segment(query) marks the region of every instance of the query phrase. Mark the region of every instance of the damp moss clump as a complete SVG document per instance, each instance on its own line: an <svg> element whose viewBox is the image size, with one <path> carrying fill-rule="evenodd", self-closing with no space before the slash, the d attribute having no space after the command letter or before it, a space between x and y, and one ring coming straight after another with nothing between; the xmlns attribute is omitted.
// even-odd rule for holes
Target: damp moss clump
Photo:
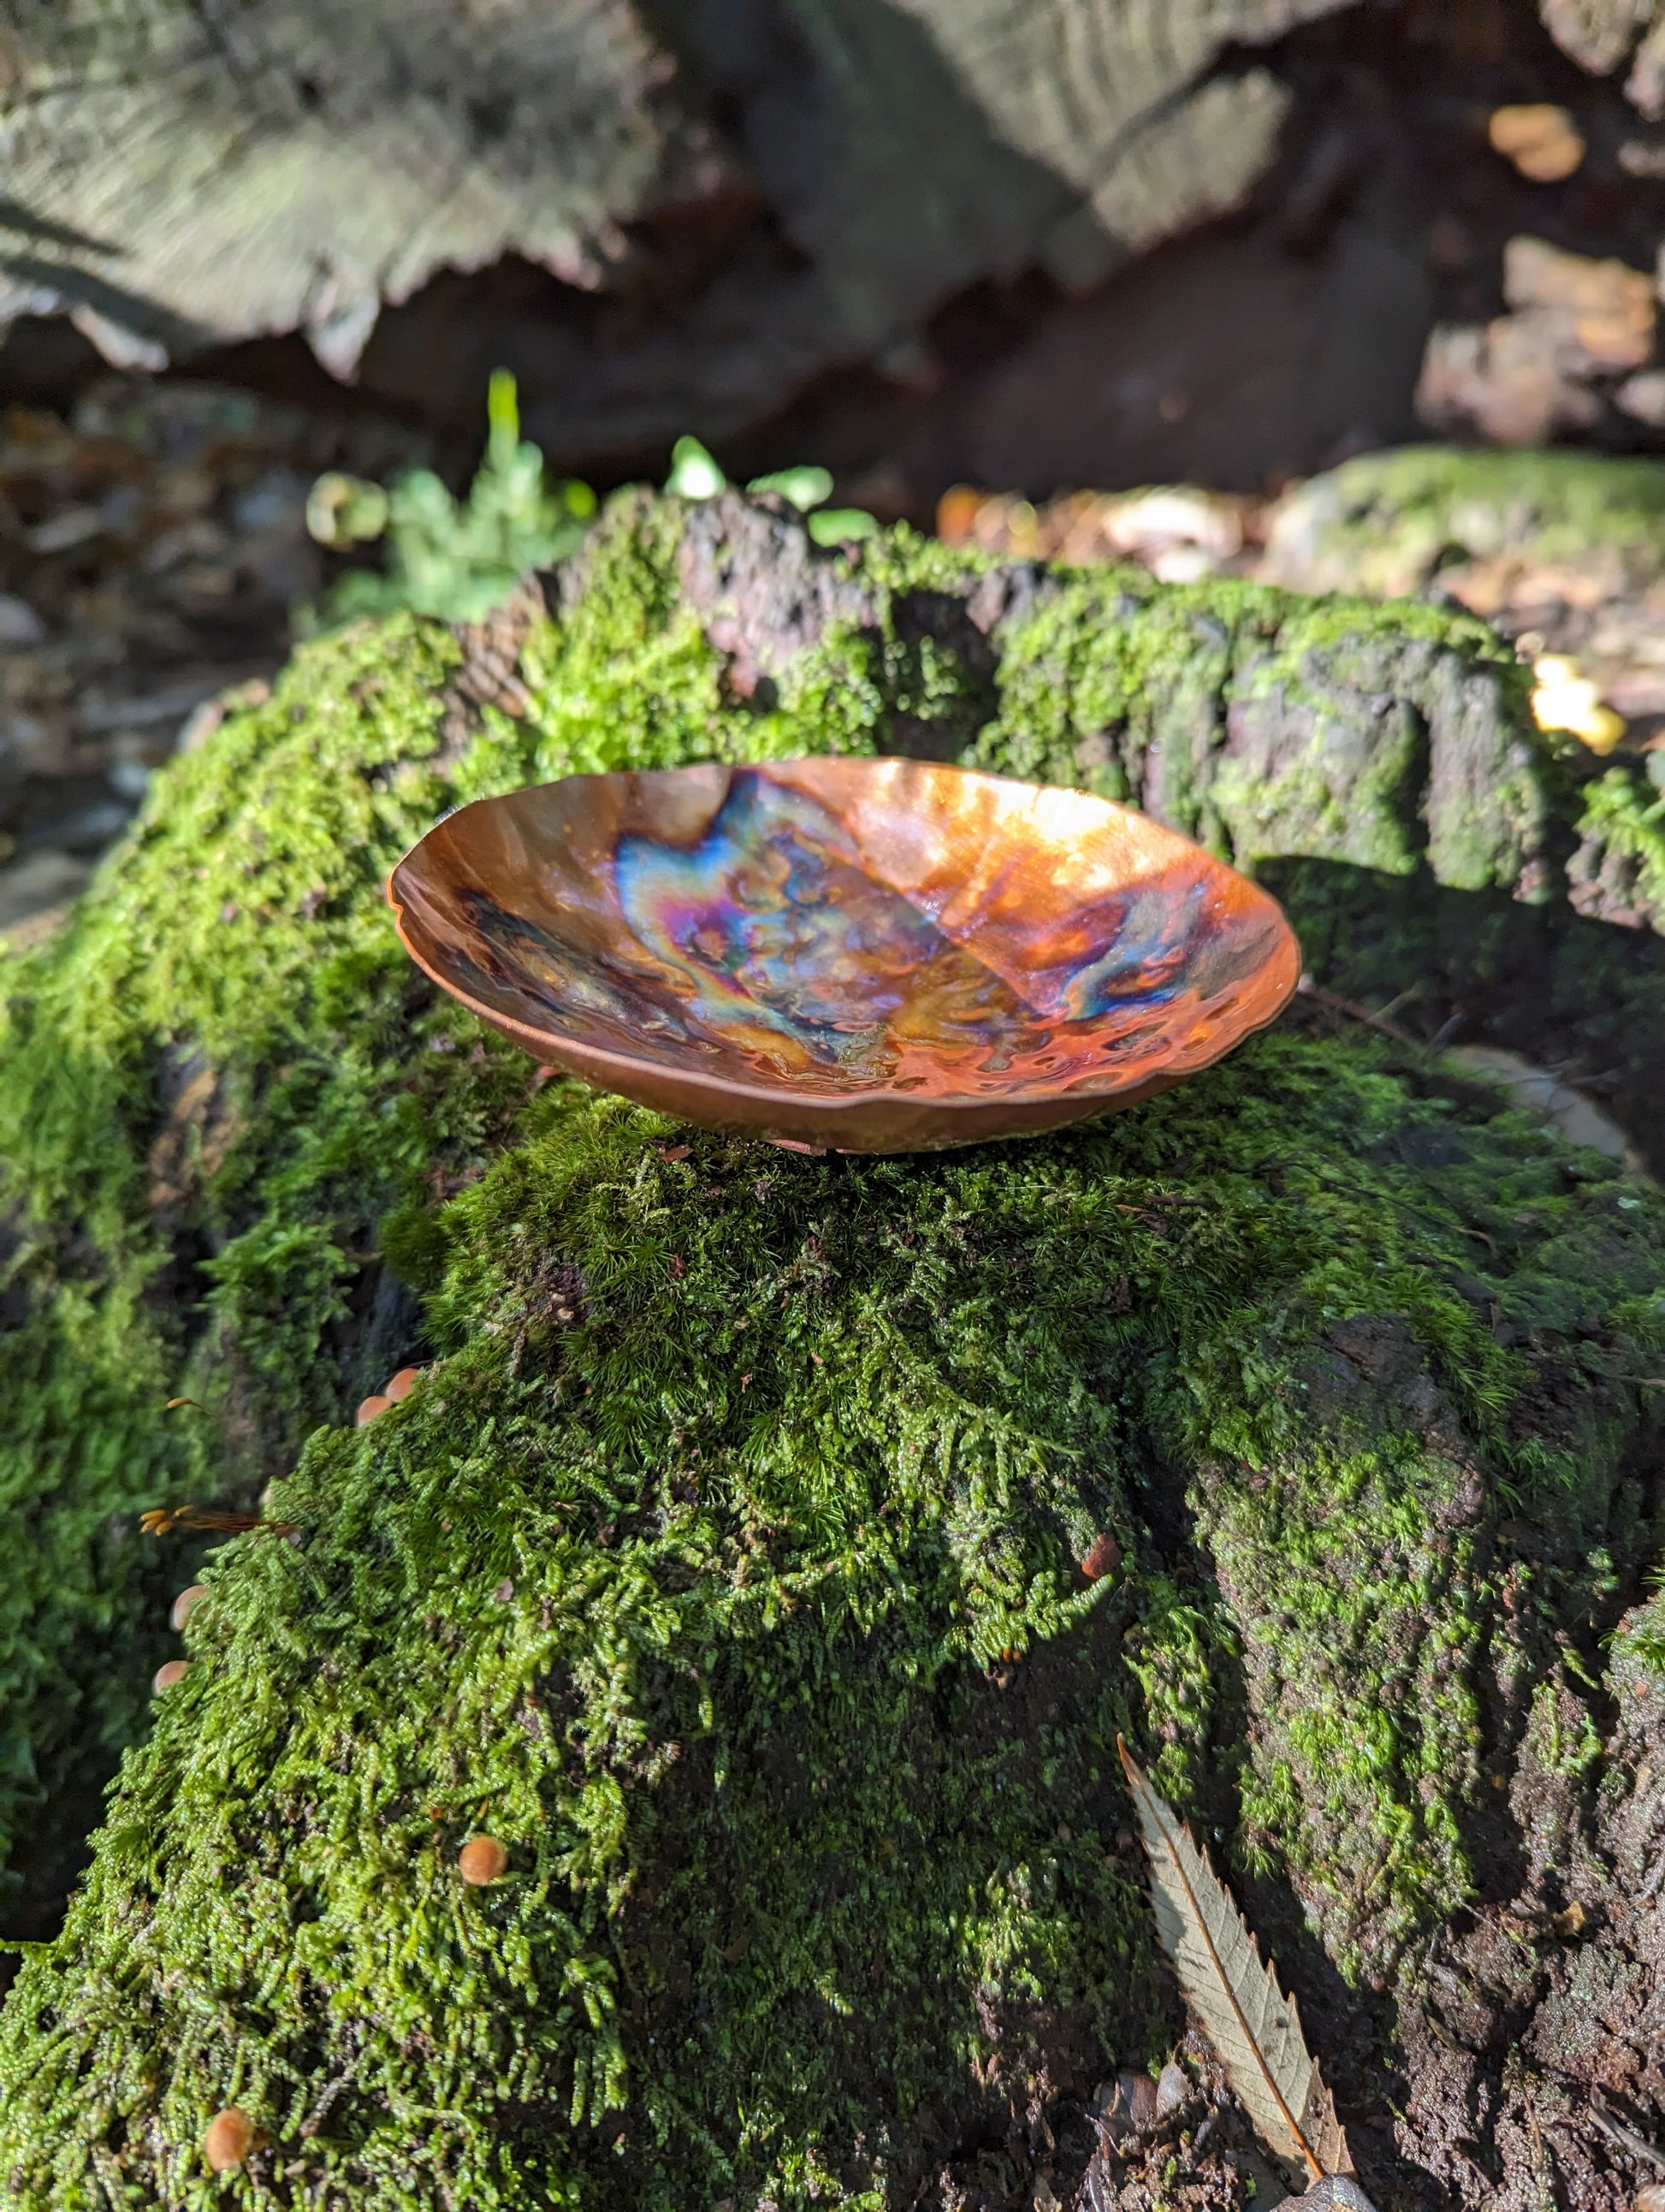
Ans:
<svg viewBox="0 0 1665 2212"><path fill-rule="evenodd" d="M56 1909L118 1750L143 1723L149 1675L160 1657L171 1569L137 1531L143 1510L193 1498L246 1505L319 1420L340 1418L411 1349L418 1328L410 1290L380 1262L380 1224L390 1212L432 1204L501 1145L529 1096L530 1065L433 998L393 939L380 886L395 859L448 805L491 789L577 769L748 757L770 733L720 706L716 657L690 618L677 618L662 518L617 544L606 588L561 628L539 618L523 638L520 714L478 709L447 691L465 657L453 631L410 615L348 630L301 650L266 702L231 714L205 747L162 773L141 819L57 941L26 958L0 957L0 1481L9 1525L30 1532L0 1569L0 1936L34 1933ZM447 752L447 717L464 712L470 735Z"/></svg>
<svg viewBox="0 0 1665 2212"><path fill-rule="evenodd" d="M143 1727L171 1577L191 1569L138 1538L140 1512L192 1499L246 1506L319 1422L342 1419L423 1340L410 1275L385 1254L515 1135L532 1095L527 1063L430 992L397 947L380 892L387 869L445 807L521 782L574 771L832 750L962 751L1011 771L1112 784L1233 853L1244 843L1212 794L1234 686L1262 729L1291 726L1289 788L1322 786L1321 807L1283 806L1285 835L1322 849L1333 818L1386 852L1409 797L1348 798L1387 700L1443 672L1444 728L1479 730L1485 788L1511 791L1523 763L1504 654L1468 619L1357 607L1355 630L1370 647L1362 692L1336 654L1346 613L1233 585L1170 595L1151 583L1015 573L894 531L848 556L805 549L800 532L732 499L706 507L625 494L593 532L574 580L474 632L407 614L344 630L301 649L266 701L232 711L206 744L161 774L142 817L58 940L23 959L0 955L0 1500L27 1536L0 1568L0 1936L42 1934L54 1921L118 1750ZM767 577L798 547L802 592L782 607L769 681L738 689L729 600L696 607L686 580L690 542L702 527L726 575L758 520L773 531ZM1507 824L1492 842L1505 890L1522 866L1521 838ZM1461 806L1439 814L1460 843ZM995 592L972 623L969 595Z"/></svg>
<svg viewBox="0 0 1665 2212"><path fill-rule="evenodd" d="M810 1160L687 1131L622 1104L546 1091L489 1174L441 1209L421 1254L434 1358L410 1398L362 1431L322 1428L270 1501L294 1534L241 1537L215 1553L187 1635L191 1668L125 1768L90 1875L62 1937L26 1964L0 2029L0 2178L20 2206L210 2203L203 2130L234 2102L271 2138L252 2166L248 2201L381 2208L905 2203L934 2154L1148 2053L1171 2033L1113 1750L1123 1729L1188 1812L1228 1830L1227 1863L1288 1880L1346 1973L1376 1981L1475 1881L1467 1820L1485 1752L1479 1685L1500 1638L1526 1662L1595 1619L1650 1542L1633 1468L1651 1417L1627 1376L1660 1340L1665 1205L1520 1118L1412 1090L1376 1051L1276 1035L1139 1113L1053 1139L915 1160ZM1531 1570L1530 1622L1498 1612L1504 1501L1560 1532ZM477 1832L507 1846L508 1872L483 1891L460 1883L456 1854ZM1554 1422L1530 1418L1530 1390L1552 1359L1581 1378ZM1121 1563L1096 1582L1077 1565L1104 1534Z"/></svg>
<svg viewBox="0 0 1665 2212"><path fill-rule="evenodd" d="M1262 1901L1267 1940L1319 1942L1352 1986L1375 1989L1476 1878L1470 1813L1515 1684L1584 1656L1655 1553L1660 1200L1381 1043L1279 1033L1184 1090L1095 1132L924 1162L800 1161L571 1096L428 988L398 950L380 891L391 863L450 804L573 770L907 745L1072 780L1090 767L1237 851L1247 748L1287 800L1273 846L1404 833L1402 884L1430 866L1524 895L1557 789L1502 649L1468 619L1002 570L896 532L811 562L768 652L746 580L696 605L690 544L755 518L628 497L592 534L582 579L471 631L407 616L326 637L175 767L59 940L0 968L1 1491L17 1541L0 1570L0 1934L49 1933L118 1747L143 1734L170 1590L203 1572L191 1671L129 1763L65 1934L29 1960L0 2021L0 2186L23 2205L210 2203L201 2130L234 2102L272 2137L244 2193L358 2208L902 2201L932 2160L1158 2046L1169 2030L1110 1751L1121 1728ZM296 1540L262 1534L201 1554L136 1532L148 1506L249 1504L267 1480ZM430 1371L404 1406L355 1433L355 1402L410 1359ZM510 1850L502 1884L465 1890L455 1853L477 1831ZM1075 1565L1105 1534L1122 1565L1094 1584Z"/></svg>

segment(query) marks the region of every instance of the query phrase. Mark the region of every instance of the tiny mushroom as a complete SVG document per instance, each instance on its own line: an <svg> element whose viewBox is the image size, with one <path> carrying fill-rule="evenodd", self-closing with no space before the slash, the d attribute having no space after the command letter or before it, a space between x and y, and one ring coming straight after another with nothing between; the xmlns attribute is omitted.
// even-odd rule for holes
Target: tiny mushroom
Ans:
<svg viewBox="0 0 1665 2212"><path fill-rule="evenodd" d="M392 1401L386 1395L373 1394L363 1400L357 1408L356 1425L361 1427L368 1425L388 1408Z"/></svg>
<svg viewBox="0 0 1665 2212"><path fill-rule="evenodd" d="M192 1583L176 1596L170 1612L170 1623L175 1632L183 1632L194 1608L210 1595L206 1587L199 1583Z"/></svg>
<svg viewBox="0 0 1665 2212"><path fill-rule="evenodd" d="M210 2124L203 2140L203 2152L206 2163L216 2174L240 2167L258 2145L258 2134L253 2122L246 2113L234 2106L222 2109Z"/></svg>
<svg viewBox="0 0 1665 2212"><path fill-rule="evenodd" d="M184 1660L174 1660L167 1662L158 1668L153 1679L153 1693L159 1695L174 1686L183 1680L189 1670L189 1662Z"/></svg>
<svg viewBox="0 0 1665 2212"><path fill-rule="evenodd" d="M393 1403L402 1402L410 1394L423 1370L416 1366L405 1366L393 1375L384 1386L383 1395L387 1401Z"/></svg>
<svg viewBox="0 0 1665 2212"><path fill-rule="evenodd" d="M1108 1534L1101 1533L1097 1536L1080 1564L1082 1572L1091 1580L1098 1580L1112 1573L1120 1562L1120 1548L1115 1539Z"/></svg>
<svg viewBox="0 0 1665 2212"><path fill-rule="evenodd" d="M506 1871L509 1856L505 1846L495 1838L479 1834L464 1844L459 1855L458 1866L462 1881L471 1886L486 1886L495 1881Z"/></svg>

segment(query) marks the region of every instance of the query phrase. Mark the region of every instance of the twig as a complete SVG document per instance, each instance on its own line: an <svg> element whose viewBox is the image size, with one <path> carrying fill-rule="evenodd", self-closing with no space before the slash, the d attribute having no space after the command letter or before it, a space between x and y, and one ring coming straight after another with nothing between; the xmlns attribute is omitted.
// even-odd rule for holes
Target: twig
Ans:
<svg viewBox="0 0 1665 2212"><path fill-rule="evenodd" d="M1297 992L1328 1010L1373 1027L1420 1054L1428 1049L1425 1041L1416 1038L1389 1018L1390 1012L1416 994L1418 986L1401 993L1389 1003L1389 1010L1379 1013L1318 985L1310 975L1303 973L1297 986Z"/></svg>

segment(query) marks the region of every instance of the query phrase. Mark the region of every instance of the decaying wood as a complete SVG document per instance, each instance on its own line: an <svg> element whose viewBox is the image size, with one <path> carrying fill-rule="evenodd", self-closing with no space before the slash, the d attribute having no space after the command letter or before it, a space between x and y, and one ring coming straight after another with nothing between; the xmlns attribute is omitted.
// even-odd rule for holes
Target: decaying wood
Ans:
<svg viewBox="0 0 1665 2212"><path fill-rule="evenodd" d="M1665 117L1665 9L1657 0L1540 0L1540 12L1548 31L1565 52L1590 72L1607 76L1629 64L1624 89L1634 106L1651 121Z"/></svg>
<svg viewBox="0 0 1665 2212"><path fill-rule="evenodd" d="M385 302L404 301L434 275L518 254L587 289L655 292L639 338L614 329L601 350L583 316L549 337L548 376L562 394L564 455L652 444L696 422L709 435L754 417L828 362L873 356L907 376L925 318L955 289L1038 264L1079 284L1238 201L1270 161L1288 95L1267 68L1212 74L1228 46L1263 43L1352 0L757 0L750 9L638 8L629 0L435 0L330 9L319 0L150 0L114 10L95 0L0 0L0 112L7 132L7 200L0 205L0 315L64 309L116 359L143 362L261 333L302 331L334 374L350 375ZM696 282L665 289L633 223L671 210L728 237ZM454 379L489 334L451 331L440 323L422 338ZM787 252L747 229L747 212L768 215Z"/></svg>
<svg viewBox="0 0 1665 2212"><path fill-rule="evenodd" d="M441 266L469 269L517 251L579 283L593 283L623 241L618 228L659 194L714 190L722 162L665 94L674 67L625 0L567 0L563 6L421 0L419 5L329 7L320 0L141 0L112 9L98 0L12 0L0 13L9 204L3 208L9 312L57 302L76 313L108 350L131 357L273 331L305 330L328 367L349 371L384 301L403 299Z"/></svg>
<svg viewBox="0 0 1665 2212"><path fill-rule="evenodd" d="M1563 50L1586 69L1598 74L1609 74L1628 58L1654 13L1654 0L1540 0L1540 11L1547 29Z"/></svg>

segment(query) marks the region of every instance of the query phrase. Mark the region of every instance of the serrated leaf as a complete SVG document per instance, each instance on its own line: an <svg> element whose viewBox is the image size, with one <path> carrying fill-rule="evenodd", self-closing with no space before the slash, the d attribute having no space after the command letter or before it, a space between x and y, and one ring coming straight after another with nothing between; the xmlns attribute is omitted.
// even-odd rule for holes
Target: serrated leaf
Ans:
<svg viewBox="0 0 1665 2212"><path fill-rule="evenodd" d="M1191 1832L1153 1787L1118 1736L1118 1750L1127 1777L1152 1869L1152 1892L1161 1940L1176 1970L1184 1995L1212 2045L1231 2087L1269 2150L1293 2166L1303 2166L1313 2179L1353 2172L1346 2140L1317 2065L1307 2050L1295 2001L1284 1996L1270 1967L1261 1961L1254 1936Z"/></svg>

